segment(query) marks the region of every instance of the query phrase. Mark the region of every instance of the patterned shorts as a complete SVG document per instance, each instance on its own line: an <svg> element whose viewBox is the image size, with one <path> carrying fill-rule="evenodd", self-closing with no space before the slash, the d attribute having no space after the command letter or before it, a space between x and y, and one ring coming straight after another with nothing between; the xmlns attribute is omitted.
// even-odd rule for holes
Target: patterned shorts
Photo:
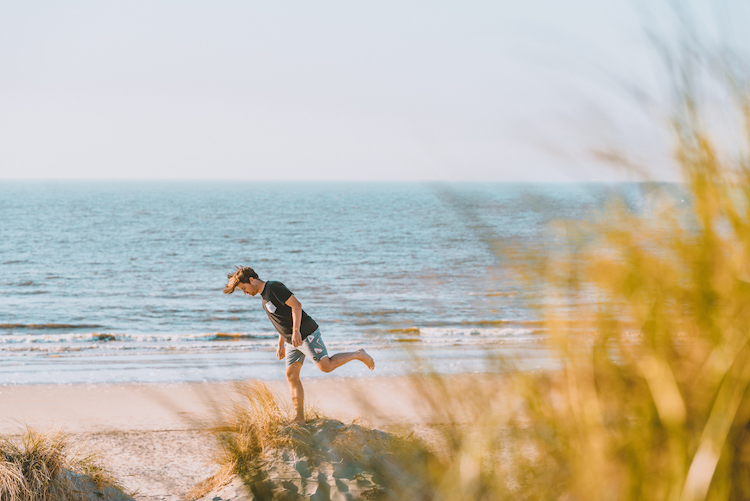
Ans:
<svg viewBox="0 0 750 501"><path fill-rule="evenodd" d="M286 368L299 361L303 363L306 356L310 356L316 363L329 355L321 337L320 329L316 329L313 333L307 336L299 347L294 347L288 343L286 345L286 358L285 356Z"/></svg>

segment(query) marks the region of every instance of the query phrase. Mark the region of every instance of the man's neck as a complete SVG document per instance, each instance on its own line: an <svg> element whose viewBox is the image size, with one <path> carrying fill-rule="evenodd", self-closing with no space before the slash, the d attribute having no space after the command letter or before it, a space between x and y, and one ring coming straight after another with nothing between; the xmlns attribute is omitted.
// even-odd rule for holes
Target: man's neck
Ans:
<svg viewBox="0 0 750 501"><path fill-rule="evenodd" d="M267 283L263 281L258 279L258 280L261 284L261 285L258 290L258 294L259 292L261 295L264 290L266 284Z"/></svg>

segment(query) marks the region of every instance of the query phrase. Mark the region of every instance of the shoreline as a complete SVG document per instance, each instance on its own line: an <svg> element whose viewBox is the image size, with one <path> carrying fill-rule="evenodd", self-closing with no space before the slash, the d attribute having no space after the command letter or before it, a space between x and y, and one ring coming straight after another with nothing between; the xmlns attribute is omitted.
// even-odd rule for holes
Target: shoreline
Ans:
<svg viewBox="0 0 750 501"><path fill-rule="evenodd" d="M240 350L229 353L203 353L139 354L121 353L104 355L82 354L59 356L5 357L0 360L0 389L21 385L151 384L212 383L251 379L267 381L285 381L284 364L271 353ZM304 381L335 378L356 379L369 379L383 377L408 377L429 370L445 375L490 371L493 358L511 360L522 370L554 367L548 350L543 344L518 341L486 347L464 346L425 348L416 349L402 346L385 349L365 348L378 363L374 374L358 363L347 364L337 369L335 376L322 373L311 362L303 365L301 375Z"/></svg>

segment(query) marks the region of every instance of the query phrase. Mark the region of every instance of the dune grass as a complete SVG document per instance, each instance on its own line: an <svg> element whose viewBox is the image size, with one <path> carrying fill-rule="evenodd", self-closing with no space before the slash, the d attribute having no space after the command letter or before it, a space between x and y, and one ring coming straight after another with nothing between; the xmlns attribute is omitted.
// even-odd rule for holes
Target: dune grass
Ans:
<svg viewBox="0 0 750 501"><path fill-rule="evenodd" d="M717 501L750 499L750 210L750 85L725 66L690 46L684 63L675 62L674 112L671 121L675 156L684 182L675 189L643 184L646 203L637 209L616 201L590 225L565 225L566 244L519 263L519 275L545 284L546 296L544 315L549 348L558 356L562 369L545 373L525 373L498 366L494 382L458 388L439 376L416 381L423 399L431 408L446 447L446 472L434 479L436 500L632 500ZM723 99L702 100L696 89L710 76L712 89L724 89ZM711 127L718 103L728 106L719 136Z"/></svg>
<svg viewBox="0 0 750 501"><path fill-rule="evenodd" d="M43 432L27 427L22 434L11 436L0 436L0 501L48 501L64 499L83 499L84 493L80 492L73 476L82 474L97 487L113 487L122 491L122 487L112 473L103 467L96 454L85 453L81 450L72 448L69 435L62 431Z"/></svg>
<svg viewBox="0 0 750 501"><path fill-rule="evenodd" d="M289 440L284 431L288 424L288 411L268 387L261 383L247 382L237 382L235 386L235 398L227 406L215 409L215 415L211 420L202 424L202 428L214 437L218 446L218 453L214 459L220 467L216 473L196 486L184 497L185 501L200 498L211 490L224 484L234 475L252 473L257 467L264 450L290 444Z"/></svg>
<svg viewBox="0 0 750 501"><path fill-rule="evenodd" d="M275 395L267 386L260 382L249 381L234 383L235 396L227 405L215 408L213 417L200 425L204 430L215 438L218 446L218 452L214 460L219 467L216 473L196 486L184 496L185 501L196 499L224 484L236 474L244 478L255 476L258 471L262 471L264 451L294 446L289 432L290 426L289 421L290 409L283 404L284 400ZM307 407L305 415L317 417L317 410Z"/></svg>
<svg viewBox="0 0 750 501"><path fill-rule="evenodd" d="M543 373L526 373L499 366L492 381L459 388L439 376L415 381L432 414L447 450L446 471L434 479L435 499L466 500L524 499L717 501L750 499L750 207L750 162L728 174L722 169L704 137L698 135L681 149L692 203L682 205L666 198L657 218L614 208L603 221L584 230L584 235L566 250L546 256L544 272L551 304L545 313L548 343L562 364L562 370Z"/></svg>

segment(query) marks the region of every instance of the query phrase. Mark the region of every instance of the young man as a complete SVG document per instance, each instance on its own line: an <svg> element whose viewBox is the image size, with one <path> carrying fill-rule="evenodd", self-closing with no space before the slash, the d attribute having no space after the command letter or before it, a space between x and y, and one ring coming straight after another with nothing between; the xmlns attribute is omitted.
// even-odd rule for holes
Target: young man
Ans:
<svg viewBox="0 0 750 501"><path fill-rule="evenodd" d="M303 310L299 301L283 283L275 281L261 281L254 269L247 267L237 267L236 272L228 274L228 282L223 292L230 295L237 288L252 296L261 295L263 308L279 334L278 348L276 353L279 360L286 357L286 376L296 414L295 423L305 424L304 411L304 392L299 376L305 356L311 357L319 369L325 372L330 372L354 359L364 363L372 371L375 365L373 358L362 349L355 352L340 353L329 356L320 334L317 323ZM285 343L290 345L287 350Z"/></svg>

